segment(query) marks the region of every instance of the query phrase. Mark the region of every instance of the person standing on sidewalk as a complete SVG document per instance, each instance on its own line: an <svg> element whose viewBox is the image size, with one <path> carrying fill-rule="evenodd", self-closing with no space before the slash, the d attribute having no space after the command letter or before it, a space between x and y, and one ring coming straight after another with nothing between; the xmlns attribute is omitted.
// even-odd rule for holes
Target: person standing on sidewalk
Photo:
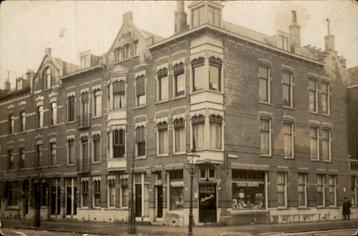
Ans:
<svg viewBox="0 0 358 236"><path fill-rule="evenodd" d="M346 220L350 220L351 208L351 204L350 199L349 201L347 197L344 197L344 200L342 209L343 219Z"/></svg>

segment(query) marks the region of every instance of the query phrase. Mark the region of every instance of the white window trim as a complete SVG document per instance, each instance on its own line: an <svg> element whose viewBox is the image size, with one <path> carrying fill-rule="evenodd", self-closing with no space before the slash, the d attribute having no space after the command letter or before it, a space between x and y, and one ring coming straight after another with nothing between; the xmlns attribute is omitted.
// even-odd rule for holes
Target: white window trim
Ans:
<svg viewBox="0 0 358 236"><path fill-rule="evenodd" d="M74 151L76 154L76 147L75 136L73 135L69 136L67 136L66 140L67 158L67 165L70 166L74 166L75 164L75 156L74 159L74 163L70 163L69 160L69 155L70 157L69 153L70 149L69 151L69 141L72 140L74 141Z"/></svg>
<svg viewBox="0 0 358 236"><path fill-rule="evenodd" d="M94 118L101 117L102 115L102 92L100 88L95 88L97 89L93 90L92 97L93 97L92 102L93 100L92 105L92 118ZM101 109L99 109L98 114L95 114L96 101L95 98L96 93L99 93L98 97L99 97L101 105Z"/></svg>
<svg viewBox="0 0 358 236"><path fill-rule="evenodd" d="M135 107L137 108L142 107L147 105L147 80L146 73L144 72L142 73L136 73L135 76L134 85L133 85L135 92ZM145 90L145 94L141 96L144 96L144 104L142 104L138 105L138 99L136 85L136 81L138 77L141 77L139 76L144 76L144 82Z"/></svg>
<svg viewBox="0 0 358 236"><path fill-rule="evenodd" d="M145 159L147 154L147 131L146 122L139 122L135 124L135 129L134 131L136 132L136 128L139 127L143 126L144 128L144 132L145 148L145 155L141 156L138 156L138 148L136 139L135 141L135 158L138 159ZM135 134L135 139L136 137L136 133Z"/></svg>
<svg viewBox="0 0 358 236"><path fill-rule="evenodd" d="M265 67L267 68L269 72L268 79L268 89L267 87L268 93L268 101L261 101L260 98L259 93L260 89L259 84L258 85L258 99L259 103L264 104L272 105L271 90L272 74L272 69L270 65L262 63L261 63L259 64L258 65L258 70L261 65L261 67ZM259 73L259 71L256 72L258 73L257 76L258 80L260 80ZM258 83L260 82L256 82Z"/></svg>
<svg viewBox="0 0 358 236"><path fill-rule="evenodd" d="M272 155L272 132L273 134L272 125L272 118L267 116L261 116L259 122L261 122L261 120L268 120L269 122L269 154L261 154L260 152L260 156L263 157L271 157ZM261 136L261 134L260 125L259 126L259 130ZM260 149L261 151L261 147L260 145Z"/></svg>
<svg viewBox="0 0 358 236"><path fill-rule="evenodd" d="M94 163L101 163L102 159L102 138L101 134L92 134L92 138L90 139L91 141L92 146L91 149L91 155L92 153L91 162ZM95 135L99 135L100 139L99 144L99 159L98 161L94 161L95 154L94 153L94 138L93 138Z"/></svg>
<svg viewBox="0 0 358 236"><path fill-rule="evenodd" d="M294 122L289 120L285 120L284 122L284 126L285 124L289 124L291 129L291 149L292 151L291 156L286 156L285 154L285 150L284 153L284 158L287 159L295 159L295 129ZM286 148L284 144L284 149Z"/></svg>
<svg viewBox="0 0 358 236"><path fill-rule="evenodd" d="M107 186L107 208L110 209L114 209L116 208L117 196L117 185L116 176L112 175L108 176L107 177L107 184L106 182ZM110 189L109 185L110 181L113 181L113 179L115 184L114 189L115 189L114 200L114 206L110 206Z"/></svg>
<svg viewBox="0 0 358 236"><path fill-rule="evenodd" d="M289 89L290 91L290 105L288 106L283 104L284 109L285 108L288 108L293 109L294 107L294 93L293 95L294 89L294 85L293 72L288 70L284 70L283 72L282 70L282 76L285 73L289 75L290 82L289 86L290 85ZM284 83L282 77L281 84L283 88Z"/></svg>
<svg viewBox="0 0 358 236"><path fill-rule="evenodd" d="M173 116L173 123L174 121L174 120L178 119L183 118L184 122L184 140L183 138L184 146L184 151L178 152L180 151L176 151L176 147L175 143L176 145L175 131L174 124L173 127L172 137L173 143L173 154L185 154L186 152L186 127L187 127L185 118L183 117L178 117L174 118ZM169 134L168 137L169 139ZM168 144L169 146L169 141Z"/></svg>

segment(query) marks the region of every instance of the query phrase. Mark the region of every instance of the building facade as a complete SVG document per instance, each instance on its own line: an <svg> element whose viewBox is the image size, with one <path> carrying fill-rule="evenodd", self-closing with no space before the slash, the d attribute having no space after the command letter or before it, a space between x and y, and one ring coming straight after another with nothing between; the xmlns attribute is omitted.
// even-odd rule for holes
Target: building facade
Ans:
<svg viewBox="0 0 358 236"><path fill-rule="evenodd" d="M210 1L190 3L189 23L183 2L178 2L175 14L175 34L166 39L140 29L134 24L131 12L124 14L122 26L109 50L101 56L95 56L88 52L81 53L81 66L76 66L53 57L48 49L37 72L28 74L16 91L3 91L0 103L1 158L1 214L5 217L33 217L33 202L41 202L42 218L67 218L96 221L126 221L128 216L128 202L131 188L135 194L135 213L138 220L177 225L188 224L190 175L186 154L193 152L201 157L195 165L194 188L194 220L196 224L223 222L228 224L277 223L340 219L343 196L350 196L351 180L348 157L345 59L338 55L334 47L334 36L327 31L324 50L301 45L299 24L294 10L288 32L278 31L276 35L269 36L223 20L222 13L224 4ZM132 176L127 174L134 168L133 186L130 186Z"/></svg>

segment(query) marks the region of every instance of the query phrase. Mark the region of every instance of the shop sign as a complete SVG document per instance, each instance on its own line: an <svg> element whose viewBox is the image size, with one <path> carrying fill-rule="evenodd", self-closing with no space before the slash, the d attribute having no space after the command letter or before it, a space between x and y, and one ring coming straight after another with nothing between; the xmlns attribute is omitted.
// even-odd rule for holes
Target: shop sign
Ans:
<svg viewBox="0 0 358 236"><path fill-rule="evenodd" d="M258 187L260 183L261 185L262 183L263 182L258 181L237 181L237 185L241 187Z"/></svg>

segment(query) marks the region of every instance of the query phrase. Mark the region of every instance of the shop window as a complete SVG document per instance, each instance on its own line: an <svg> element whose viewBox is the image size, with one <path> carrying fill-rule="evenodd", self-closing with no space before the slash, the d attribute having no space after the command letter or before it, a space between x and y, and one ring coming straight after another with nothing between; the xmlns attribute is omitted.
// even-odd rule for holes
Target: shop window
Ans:
<svg viewBox="0 0 358 236"><path fill-rule="evenodd" d="M166 68L162 69L160 69L157 74L158 80L157 78L158 86L157 88L158 92L158 101L165 101L169 99L169 89L168 76L168 72Z"/></svg>
<svg viewBox="0 0 358 236"><path fill-rule="evenodd" d="M115 81L113 84L113 110L117 110L122 109L126 107L125 96L125 83L122 79L121 81Z"/></svg>
<svg viewBox="0 0 358 236"><path fill-rule="evenodd" d="M211 115L209 118L210 126L210 148L215 149L222 149L222 117L220 116Z"/></svg>
<svg viewBox="0 0 358 236"><path fill-rule="evenodd" d="M179 63L181 64L176 64L174 67L174 93L175 97L183 96L185 93L185 80L184 67L184 63Z"/></svg>
<svg viewBox="0 0 358 236"><path fill-rule="evenodd" d="M81 206L84 207L89 207L89 183L87 178L83 178L82 180L81 178L81 204L82 202Z"/></svg>
<svg viewBox="0 0 358 236"><path fill-rule="evenodd" d="M168 154L168 123L166 122L161 122L157 124L158 128L158 155Z"/></svg>
<svg viewBox="0 0 358 236"><path fill-rule="evenodd" d="M7 205L10 206L17 206L18 204L18 182L9 182L7 183L8 187L8 200Z"/></svg>
<svg viewBox="0 0 358 236"><path fill-rule="evenodd" d="M185 152L185 122L183 118L179 118L181 119L175 119L174 122L174 141L175 143L174 148L174 152L177 153L181 152Z"/></svg>
<svg viewBox="0 0 358 236"><path fill-rule="evenodd" d="M183 183L183 170L176 170L174 171L170 171L169 174L169 209L172 210L183 210L184 199L183 194L184 190Z"/></svg>
<svg viewBox="0 0 358 236"><path fill-rule="evenodd" d="M193 88L193 92L198 91L205 89L205 82L207 78L207 75L204 64L205 61L204 58L200 57L201 58L194 59L192 62L192 72Z"/></svg>
<svg viewBox="0 0 358 236"><path fill-rule="evenodd" d="M200 116L194 116L192 119L192 124L193 142L192 144L193 150L199 149L203 149L205 146L204 147L205 142L204 139L205 139L204 135L204 131L205 117L202 115L198 115Z"/></svg>
<svg viewBox="0 0 358 236"><path fill-rule="evenodd" d="M233 198L232 206L233 210L250 210L257 209L255 210L265 209L265 172L259 171L254 171L240 170L232 169L232 200Z"/></svg>
<svg viewBox="0 0 358 236"><path fill-rule="evenodd" d="M41 185L41 206L48 206L48 195L49 187L47 182L43 182Z"/></svg>
<svg viewBox="0 0 358 236"><path fill-rule="evenodd" d="M317 187L316 185L317 206L323 207L324 205L325 207L325 195L324 191L325 177L324 175L317 175Z"/></svg>
<svg viewBox="0 0 358 236"><path fill-rule="evenodd" d="M209 89L212 90L217 91L221 91L221 73L222 63L221 59L213 57L209 58Z"/></svg>

